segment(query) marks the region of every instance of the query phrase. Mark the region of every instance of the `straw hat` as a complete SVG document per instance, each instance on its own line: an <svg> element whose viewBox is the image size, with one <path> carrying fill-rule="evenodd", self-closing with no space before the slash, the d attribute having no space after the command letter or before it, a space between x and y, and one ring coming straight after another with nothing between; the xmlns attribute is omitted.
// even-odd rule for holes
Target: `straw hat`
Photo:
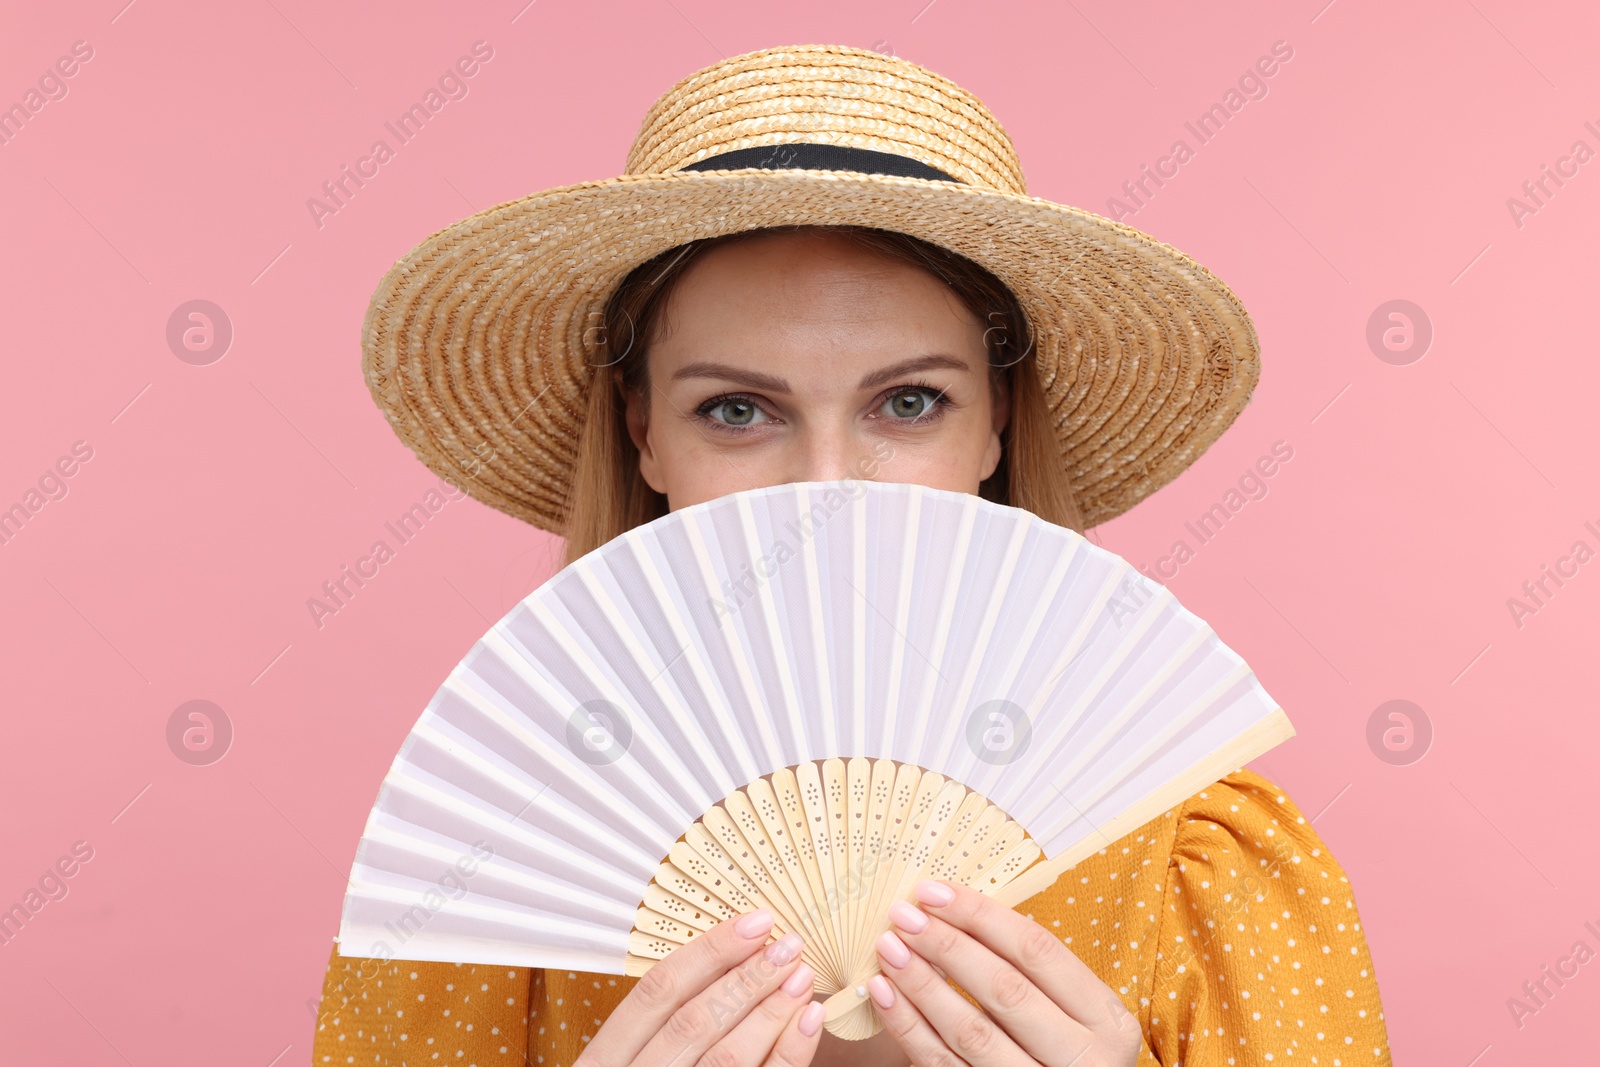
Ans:
<svg viewBox="0 0 1600 1067"><path fill-rule="evenodd" d="M401 438L434 473L485 503L559 535L594 368L607 358L593 343L607 298L633 267L674 246L737 231L783 224L856 224L903 232L948 248L986 267L1012 290L1031 325L1037 365L1066 467L1087 526L1118 516L1192 464L1242 411L1259 376L1258 341L1247 311L1227 286L1194 260L1133 228L1080 209L1029 196L1016 151L996 118L972 95L938 74L903 59L857 48L813 45L765 49L727 59L688 76L661 96L644 118L620 177L553 188L487 209L435 233L394 264L372 296L363 327L363 369L371 394Z"/></svg>

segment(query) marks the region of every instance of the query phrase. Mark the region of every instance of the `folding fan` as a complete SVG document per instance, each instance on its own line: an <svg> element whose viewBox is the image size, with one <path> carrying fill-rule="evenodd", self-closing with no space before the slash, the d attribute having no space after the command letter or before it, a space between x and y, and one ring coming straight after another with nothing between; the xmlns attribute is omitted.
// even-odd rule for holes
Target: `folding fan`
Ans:
<svg viewBox="0 0 1600 1067"><path fill-rule="evenodd" d="M863 984L877 969L874 941L920 876L961 882L1012 906L1048 887L1068 868L1294 734L1292 726L1246 665L1207 625L1120 557L1024 510L913 484L840 481L789 484L735 493L676 511L626 533L565 567L496 623L455 667L410 732L383 782L358 847L341 918L340 952L385 958L488 963L637 975L718 922L766 906L777 915L775 934L800 931L833 1034L859 1040L883 1027Z"/></svg>

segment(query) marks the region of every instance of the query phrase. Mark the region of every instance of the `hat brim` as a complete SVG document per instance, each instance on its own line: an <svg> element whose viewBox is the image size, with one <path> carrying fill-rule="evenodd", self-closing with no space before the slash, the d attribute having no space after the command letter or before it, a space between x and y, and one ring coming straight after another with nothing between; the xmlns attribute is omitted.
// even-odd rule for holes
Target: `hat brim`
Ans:
<svg viewBox="0 0 1600 1067"><path fill-rule="evenodd" d="M559 535L596 357L583 338L597 329L606 300L630 270L675 245L744 230L790 224L854 224L902 232L933 242L985 266L1013 291L1033 330L1037 365L1066 469L1087 527L1120 515L1190 466L1243 410L1259 376L1259 347L1253 324L1239 299L1221 280L1185 254L1127 225L1068 205L951 182L834 171L749 169L621 177L557 187L487 209L434 233L397 262L379 283L362 324L363 372L373 397L398 435L431 471L489 505Z"/></svg>

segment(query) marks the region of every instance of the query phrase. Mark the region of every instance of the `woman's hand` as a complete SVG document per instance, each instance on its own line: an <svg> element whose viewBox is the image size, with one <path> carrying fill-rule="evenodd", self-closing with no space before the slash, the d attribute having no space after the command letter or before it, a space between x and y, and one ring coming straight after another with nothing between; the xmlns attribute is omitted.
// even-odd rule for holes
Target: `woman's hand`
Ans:
<svg viewBox="0 0 1600 1067"><path fill-rule="evenodd" d="M922 880L914 893L926 910L898 901L890 910L897 930L886 931L876 942L883 973L866 984L883 1017L912 1062L921 1065L969 1064L975 1067L1126 1067L1135 1063L1142 1040L1139 1024L1117 995L1047 929L975 890L959 884ZM984 1007L980 1011L947 984L947 974Z"/></svg>
<svg viewBox="0 0 1600 1067"><path fill-rule="evenodd" d="M575 1067L690 1067L703 1062L726 1067L802 1067L810 1063L818 1043L823 1013L821 1003L812 1004L814 972L800 960L801 938L792 933L768 946L764 944L774 922L771 911L763 909L715 925L655 964L616 1007L575 1063Z"/></svg>

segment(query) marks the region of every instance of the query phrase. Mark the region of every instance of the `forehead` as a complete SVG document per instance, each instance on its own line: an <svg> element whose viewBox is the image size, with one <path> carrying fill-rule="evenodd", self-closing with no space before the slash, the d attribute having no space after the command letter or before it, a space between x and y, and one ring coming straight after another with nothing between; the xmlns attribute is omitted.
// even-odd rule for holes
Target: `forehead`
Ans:
<svg viewBox="0 0 1600 1067"><path fill-rule="evenodd" d="M948 339L980 328L977 318L950 287L923 267L835 232L759 232L716 244L697 253L676 280L662 306L654 340L697 346L745 335L798 334L826 336L852 332L860 342L880 333L912 341L919 338Z"/></svg>

